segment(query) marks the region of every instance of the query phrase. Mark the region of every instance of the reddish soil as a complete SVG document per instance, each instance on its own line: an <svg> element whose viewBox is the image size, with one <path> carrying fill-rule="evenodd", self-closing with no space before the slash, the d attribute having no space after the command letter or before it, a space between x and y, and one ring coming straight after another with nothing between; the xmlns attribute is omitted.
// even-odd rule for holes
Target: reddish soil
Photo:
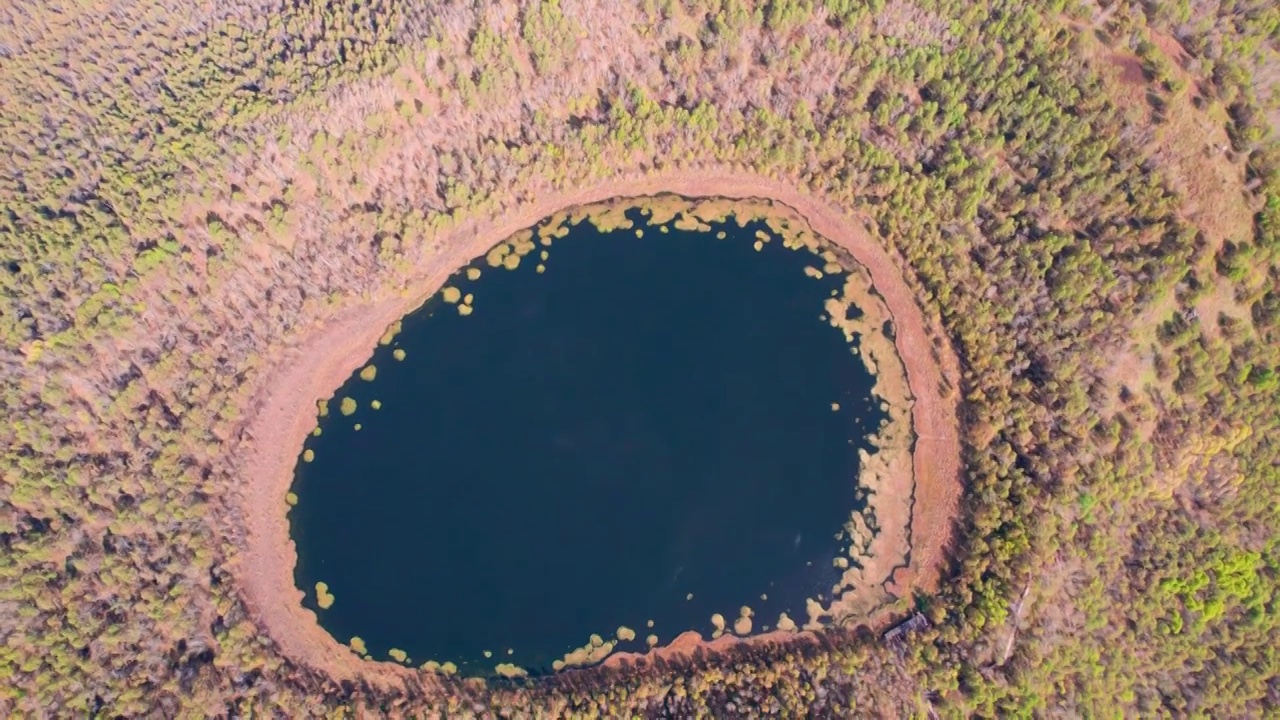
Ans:
<svg viewBox="0 0 1280 720"><path fill-rule="evenodd" d="M1146 85L1147 81L1143 69L1141 59L1132 53L1126 52L1116 52L1107 56L1107 60L1119 69L1119 79L1121 83L1131 86L1139 86Z"/></svg>
<svg viewBox="0 0 1280 720"><path fill-rule="evenodd" d="M935 321L924 316L904 278L900 260L867 233L862 222L819 197L782 182L723 167L666 171L618 178L572 191L546 191L535 200L487 220L464 223L441 234L441 252L422 266L420 276L403 293L391 288L363 305L334 314L279 353L275 369L263 378L248 416L247 440L236 451L244 460L238 489L248 540L233 566L251 612L288 657L337 679L360 677L378 684L395 684L418 671L392 663L363 661L320 627L313 612L302 607L303 594L292 581L297 552L289 533L286 501L299 451L316 418L315 401L329 396L366 360L385 328L434 293L451 273L512 234L566 208L622 196L643 196L669 192L692 197L765 198L790 205L806 218L815 232L846 248L868 271L894 318L896 347L906 366L909 385L915 400L911 415L917 439L914 451L914 500L911 522L911 567L899 569L888 589L900 597L915 587L928 593L936 589L961 490L957 415L959 363L947 342L935 344L931 338L942 336ZM665 652L682 652L690 642L703 642L686 633Z"/></svg>

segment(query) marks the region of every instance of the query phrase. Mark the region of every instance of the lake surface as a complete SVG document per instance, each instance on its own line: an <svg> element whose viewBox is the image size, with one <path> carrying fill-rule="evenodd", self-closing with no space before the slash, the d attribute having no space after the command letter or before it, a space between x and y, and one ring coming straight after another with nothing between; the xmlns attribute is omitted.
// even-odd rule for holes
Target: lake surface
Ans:
<svg viewBox="0 0 1280 720"><path fill-rule="evenodd" d="M802 625L807 598L829 593L840 572L831 562L845 547L835 536L862 503L857 486L858 450L883 418L869 373L840 332L821 320L824 301L843 284L842 275L806 276L816 257L773 240L758 251L752 245L764 225L713 224L712 232L658 231L633 210L629 214L639 228L603 233L584 221L547 249L540 245L514 270L490 267L482 256L471 267L482 271L474 282L461 270L446 283L474 296L467 317L438 293L403 321L403 330L369 359L377 374L371 382L355 373L328 403L330 409L304 447L314 459L298 464L290 522L299 555L295 579L326 630L342 643L362 637L372 659L386 660L391 648L403 649L412 663L453 661L463 674L490 675L497 663L510 662L540 674L595 632L608 641L622 625L637 633L617 651L643 651L650 632L666 643L691 628L709 637L714 612L732 625L742 605L752 607L756 633L785 611ZM335 602L327 609L317 608L315 583L326 582ZM338 410L344 396L357 402L351 416Z"/></svg>

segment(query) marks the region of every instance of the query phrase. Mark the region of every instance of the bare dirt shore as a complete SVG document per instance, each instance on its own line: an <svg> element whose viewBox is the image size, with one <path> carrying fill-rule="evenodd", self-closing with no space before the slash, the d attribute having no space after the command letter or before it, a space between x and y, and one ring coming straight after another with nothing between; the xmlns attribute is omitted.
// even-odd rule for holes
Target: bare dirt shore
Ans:
<svg viewBox="0 0 1280 720"><path fill-rule="evenodd" d="M233 450L243 460L236 494L245 524L245 546L232 565L252 615L289 658L339 680L359 677L376 684L395 684L418 671L392 663L363 661L321 628L314 613L302 606L303 593L294 585L296 548L289 534L286 500L300 449L315 420L316 401L329 396L367 359L386 327L434 293L451 273L516 232L564 209L617 197L674 193L692 197L763 198L789 205L805 217L814 231L848 250L867 270L894 318L896 348L904 362L914 403L911 416L916 439L912 461L914 477L910 566L898 570L885 588L900 598L913 589L936 590L962 487L957 419L959 363L933 319L925 317L905 280L899 261L869 234L857 216L791 184L730 168L710 167L625 176L572 191L553 191L491 219L462 224L443 233L440 252L423 264L417 278L405 289L388 288L384 295L321 321L280 353L274 370L260 380L241 445Z"/></svg>

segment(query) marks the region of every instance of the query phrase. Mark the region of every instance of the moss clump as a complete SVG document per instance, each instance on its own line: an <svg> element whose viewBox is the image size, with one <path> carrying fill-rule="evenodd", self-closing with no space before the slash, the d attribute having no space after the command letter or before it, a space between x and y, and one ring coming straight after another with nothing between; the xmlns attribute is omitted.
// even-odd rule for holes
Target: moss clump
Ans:
<svg viewBox="0 0 1280 720"><path fill-rule="evenodd" d="M328 399L324 400L319 400L317 403L318 413L319 417L324 417L328 416Z"/></svg>
<svg viewBox="0 0 1280 720"><path fill-rule="evenodd" d="M382 404L380 400L372 400L370 405L373 410L377 410L381 408Z"/></svg>
<svg viewBox="0 0 1280 720"><path fill-rule="evenodd" d="M358 432L358 431L362 430L362 425L361 423L357 423L353 425L353 430Z"/></svg>
<svg viewBox="0 0 1280 720"><path fill-rule="evenodd" d="M520 264L520 255L514 254L509 254L504 257L502 261L502 266L508 270L514 270L518 268Z"/></svg>
<svg viewBox="0 0 1280 720"><path fill-rule="evenodd" d="M286 495L286 500L287 504L291 506L295 506L298 502L298 496L292 492L288 492Z"/></svg>
<svg viewBox="0 0 1280 720"><path fill-rule="evenodd" d="M334 595L330 593L327 584L323 582L317 582L315 585L318 606L322 609L329 609L333 604L335 599Z"/></svg>
<svg viewBox="0 0 1280 720"><path fill-rule="evenodd" d="M446 303L455 304L461 299L462 295L461 291L457 287L447 286L442 289L442 298Z"/></svg>
<svg viewBox="0 0 1280 720"><path fill-rule="evenodd" d="M388 327L387 331L379 338L379 344L385 346L390 345L396 335L398 335L402 327L401 321L398 320Z"/></svg>
<svg viewBox="0 0 1280 720"><path fill-rule="evenodd" d="M840 404L837 402L833 402L830 407L833 412L839 411L840 409Z"/></svg>
<svg viewBox="0 0 1280 720"><path fill-rule="evenodd" d="M489 265L496 268L503 266L505 258L511 251L510 245L504 243L492 248L486 256L486 260Z"/></svg>
<svg viewBox="0 0 1280 720"><path fill-rule="evenodd" d="M463 316L467 316L471 315L473 311L473 307L470 305L463 304L457 306L458 311L459 315Z"/></svg>
<svg viewBox="0 0 1280 720"><path fill-rule="evenodd" d="M525 669L510 663L499 663L495 669L498 674L508 678L514 678L525 677L529 674Z"/></svg>
<svg viewBox="0 0 1280 720"><path fill-rule="evenodd" d="M534 250L536 246L532 239L533 236L531 231L526 230L520 232L513 236L510 242L512 249L517 256L522 256L526 255ZM556 237L565 237L568 233L568 228L557 223L558 227L551 233ZM548 225L539 230L540 235L545 235L551 230L552 226Z"/></svg>
<svg viewBox="0 0 1280 720"><path fill-rule="evenodd" d="M308 448L304 452L302 456L302 461L309 463L313 461L315 457L315 454L313 450Z"/></svg>
<svg viewBox="0 0 1280 720"><path fill-rule="evenodd" d="M615 640L606 642L598 634L592 634L589 643L566 654L563 659L553 662L553 669L558 670L568 667L575 667L593 664L601 661L611 654L616 644Z"/></svg>
<svg viewBox="0 0 1280 720"><path fill-rule="evenodd" d="M408 657L406 652L398 648L391 648L388 652L389 656L398 662L404 663Z"/></svg>
<svg viewBox="0 0 1280 720"><path fill-rule="evenodd" d="M797 627L794 621L788 617L787 613L781 612L776 626L778 630L786 632L791 632L795 631Z"/></svg>
<svg viewBox="0 0 1280 720"><path fill-rule="evenodd" d="M633 630L625 626L620 626L615 633L619 641L627 642L635 640L636 634Z"/></svg>
<svg viewBox="0 0 1280 720"><path fill-rule="evenodd" d="M319 437L322 433L322 429L318 426L312 430L311 435L315 437Z"/></svg>
<svg viewBox="0 0 1280 720"><path fill-rule="evenodd" d="M647 635L646 641L647 645L651 648L656 647L659 641L658 637L654 634Z"/></svg>
<svg viewBox="0 0 1280 720"><path fill-rule="evenodd" d="M483 654L485 658L491 658L493 653L489 650L485 650L484 649Z"/></svg>
<svg viewBox="0 0 1280 720"><path fill-rule="evenodd" d="M481 269L473 267L467 269L466 274L467 278L472 281L478 280L481 276Z"/></svg>
<svg viewBox="0 0 1280 720"><path fill-rule="evenodd" d="M356 401L349 397L344 397L341 401L339 410L343 416L349 416L355 413L358 406Z"/></svg>
<svg viewBox="0 0 1280 720"><path fill-rule="evenodd" d="M359 376L363 381L371 382L376 378L377 372L376 365L370 364L361 369Z"/></svg>
<svg viewBox="0 0 1280 720"><path fill-rule="evenodd" d="M353 636L349 641L349 645L353 651L362 656L366 656L368 653L367 648L363 639L357 636Z"/></svg>
<svg viewBox="0 0 1280 720"><path fill-rule="evenodd" d="M536 267L535 269L538 274L542 274L545 273L546 267L545 265L540 263Z"/></svg>
<svg viewBox="0 0 1280 720"><path fill-rule="evenodd" d="M406 352L401 348L396 348L393 352L393 356L395 360L399 361L403 361L406 356Z"/></svg>
<svg viewBox="0 0 1280 720"><path fill-rule="evenodd" d="M441 666L441 670L446 676L451 676L457 673L458 669L455 663L451 662L444 662Z"/></svg>

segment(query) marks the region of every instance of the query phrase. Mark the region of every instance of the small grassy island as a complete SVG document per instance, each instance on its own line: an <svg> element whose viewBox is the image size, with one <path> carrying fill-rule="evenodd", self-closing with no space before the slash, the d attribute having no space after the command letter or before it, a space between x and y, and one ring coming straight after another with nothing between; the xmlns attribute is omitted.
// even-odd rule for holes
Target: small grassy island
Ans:
<svg viewBox="0 0 1280 720"><path fill-rule="evenodd" d="M1280 9L1266 0L1178 3L1075 0L625 0L162 3L15 3L0 26L0 717L1183 717L1273 717L1280 711L1280 44Z"/></svg>

